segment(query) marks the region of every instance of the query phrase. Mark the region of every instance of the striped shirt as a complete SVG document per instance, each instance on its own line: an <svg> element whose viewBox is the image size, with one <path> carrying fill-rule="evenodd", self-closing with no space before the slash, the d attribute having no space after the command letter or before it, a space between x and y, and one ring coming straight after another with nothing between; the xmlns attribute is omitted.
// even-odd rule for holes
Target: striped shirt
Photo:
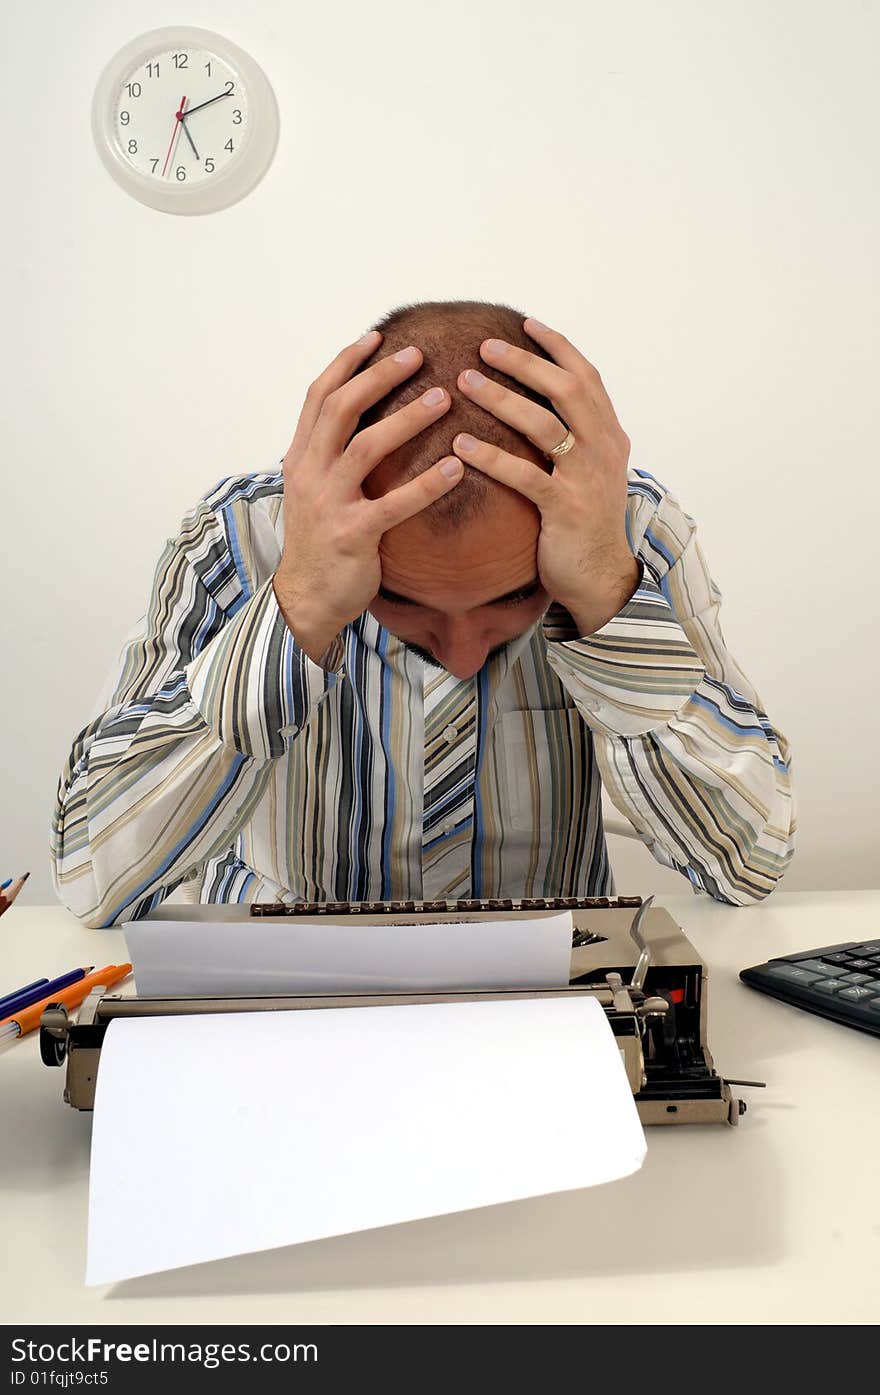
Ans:
<svg viewBox="0 0 880 1395"><path fill-rule="evenodd" d="M601 787L660 863L681 872L695 890L735 906L757 902L770 892L792 859L796 826L789 745L725 645L719 624L720 591L709 575L692 520L668 490L645 470L629 468L626 522L629 546L642 567L638 590L611 621L584 639L557 605L465 681L427 665L367 612L347 627L317 664L301 650L280 613L272 585L283 544L281 469L224 479L190 511L160 557L146 615L127 639L93 718L77 737L59 783L52 833L53 883L63 903L90 926L141 918L181 885L200 902L317 901L615 895L602 822Z"/></svg>

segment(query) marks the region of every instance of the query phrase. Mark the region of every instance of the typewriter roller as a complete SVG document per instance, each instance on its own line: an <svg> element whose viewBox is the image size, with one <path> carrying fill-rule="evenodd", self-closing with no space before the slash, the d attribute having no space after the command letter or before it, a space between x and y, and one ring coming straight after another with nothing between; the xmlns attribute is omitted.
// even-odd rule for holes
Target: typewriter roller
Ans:
<svg viewBox="0 0 880 1395"><path fill-rule="evenodd" d="M96 989L82 1004L74 1021L61 1004L48 1007L41 1016L41 1054L46 1065L60 1066L67 1061L66 1102L78 1109L92 1109L103 1038L110 1020L129 1016L361 1007L426 1002L451 1002L590 994L602 1004L618 1042L642 1124L737 1122L747 1106L731 1094L730 1083L716 1073L707 1043L708 976L705 965L668 912L639 897L561 898L436 900L432 901L255 903L248 908L251 916L282 918L294 916L325 917L331 922L359 916L372 921L384 915L415 923L461 916L527 917L536 911L570 910L574 926L570 979L568 988L414 993L356 993L274 997L154 998L124 997Z"/></svg>

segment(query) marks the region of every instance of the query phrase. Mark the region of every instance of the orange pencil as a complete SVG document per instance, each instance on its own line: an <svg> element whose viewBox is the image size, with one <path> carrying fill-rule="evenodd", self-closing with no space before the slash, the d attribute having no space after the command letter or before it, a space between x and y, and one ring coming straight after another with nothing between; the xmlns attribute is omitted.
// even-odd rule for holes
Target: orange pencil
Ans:
<svg viewBox="0 0 880 1395"><path fill-rule="evenodd" d="M49 1003L58 1002L70 1007L78 1006L95 986L110 987L129 974L133 965L129 963L121 965L109 965L88 975L68 987L33 1004L16 1015L0 1022L0 1046L39 1027L41 1014Z"/></svg>

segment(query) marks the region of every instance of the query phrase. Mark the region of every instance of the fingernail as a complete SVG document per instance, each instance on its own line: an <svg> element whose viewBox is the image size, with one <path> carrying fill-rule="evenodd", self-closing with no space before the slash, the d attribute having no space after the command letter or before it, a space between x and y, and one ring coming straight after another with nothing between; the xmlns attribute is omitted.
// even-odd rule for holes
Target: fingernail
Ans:
<svg viewBox="0 0 880 1395"><path fill-rule="evenodd" d="M418 351L414 346L410 346L394 354L394 361L403 364L413 362L418 358Z"/></svg>
<svg viewBox="0 0 880 1395"><path fill-rule="evenodd" d="M454 460L445 460L440 466L440 472L449 478L453 478L463 471L463 467L460 461Z"/></svg>
<svg viewBox="0 0 880 1395"><path fill-rule="evenodd" d="M539 332L548 330L547 326L533 317L528 317L530 322L534 328L538 330Z"/></svg>
<svg viewBox="0 0 880 1395"><path fill-rule="evenodd" d="M487 350L493 355L500 356L506 353L508 349L508 344L503 341L496 339L489 339L486 343Z"/></svg>
<svg viewBox="0 0 880 1395"><path fill-rule="evenodd" d="M465 432L456 437L453 443L456 448L466 453L471 453L476 449L477 445L475 438Z"/></svg>
<svg viewBox="0 0 880 1395"><path fill-rule="evenodd" d="M485 376L476 370L469 370L464 374L467 384L473 387L481 387L486 381Z"/></svg>
<svg viewBox="0 0 880 1395"><path fill-rule="evenodd" d="M378 331L370 331L361 336L357 341L357 345L365 345L373 341L378 338Z"/></svg>
<svg viewBox="0 0 880 1395"><path fill-rule="evenodd" d="M432 406L437 405L444 400L444 393L442 389L438 387L434 387L426 392L422 398L423 403L428 406Z"/></svg>

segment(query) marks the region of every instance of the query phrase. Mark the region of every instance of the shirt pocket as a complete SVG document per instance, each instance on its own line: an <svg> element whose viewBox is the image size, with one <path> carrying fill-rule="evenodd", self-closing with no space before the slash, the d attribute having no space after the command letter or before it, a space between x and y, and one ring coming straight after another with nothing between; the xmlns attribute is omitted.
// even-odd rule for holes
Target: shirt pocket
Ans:
<svg viewBox="0 0 880 1395"><path fill-rule="evenodd" d="M539 831L544 834L570 826L574 811L581 807L585 798L582 773L587 767L585 748L588 733L576 707L556 709L526 710L502 713L495 725L495 761L502 826L521 832Z"/></svg>

